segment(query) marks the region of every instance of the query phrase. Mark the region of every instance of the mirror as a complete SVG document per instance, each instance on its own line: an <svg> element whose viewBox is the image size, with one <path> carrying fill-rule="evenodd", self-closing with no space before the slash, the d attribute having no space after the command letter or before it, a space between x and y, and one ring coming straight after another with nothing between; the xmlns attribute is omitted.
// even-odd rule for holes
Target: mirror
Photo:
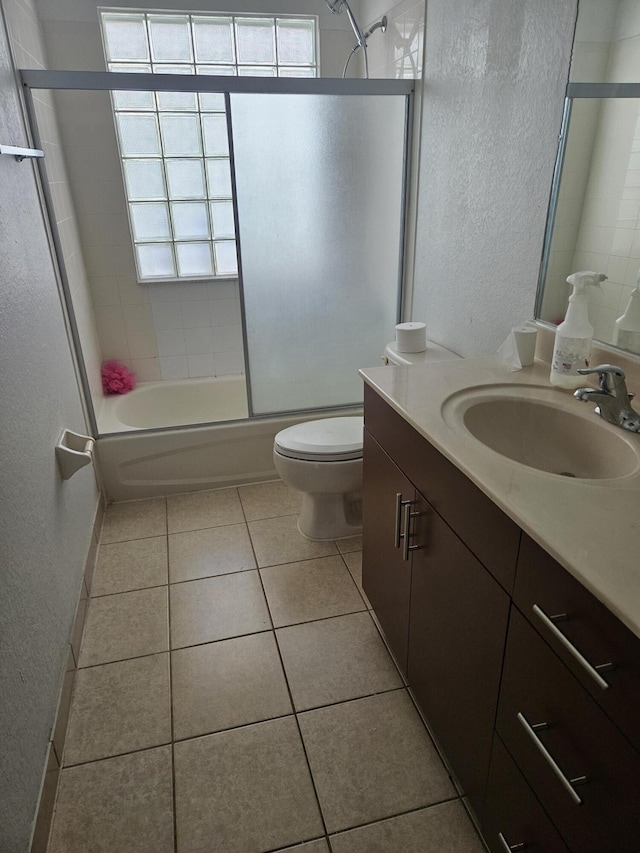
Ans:
<svg viewBox="0 0 640 853"><path fill-rule="evenodd" d="M590 318L597 340L640 354L640 290L637 285L640 268L640 4L635 0L580 0L567 101L549 213L536 310L538 319L557 324L564 318L570 290L565 278L572 272L589 269L607 274L608 278L599 289L590 289Z"/></svg>

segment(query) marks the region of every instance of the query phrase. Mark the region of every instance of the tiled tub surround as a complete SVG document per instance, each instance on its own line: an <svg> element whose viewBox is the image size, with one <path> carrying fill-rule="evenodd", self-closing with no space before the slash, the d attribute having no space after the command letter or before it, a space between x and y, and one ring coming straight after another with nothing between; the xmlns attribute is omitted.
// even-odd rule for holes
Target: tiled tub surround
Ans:
<svg viewBox="0 0 640 853"><path fill-rule="evenodd" d="M246 853L292 849L313 853L369 853L376 851L471 853L484 850L379 634L360 586L360 538L313 544L297 533L298 496L279 481L112 505L106 512L79 663L80 667L69 722L49 853L97 851L216 851Z"/></svg>

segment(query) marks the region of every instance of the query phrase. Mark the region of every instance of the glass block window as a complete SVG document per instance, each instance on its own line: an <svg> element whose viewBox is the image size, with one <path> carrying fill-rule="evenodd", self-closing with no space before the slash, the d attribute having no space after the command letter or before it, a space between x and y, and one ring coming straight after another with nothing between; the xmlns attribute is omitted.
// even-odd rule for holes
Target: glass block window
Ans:
<svg viewBox="0 0 640 853"><path fill-rule="evenodd" d="M113 105L139 280L229 277L238 275L226 113L223 95L215 93L113 91ZM318 73L315 17L284 17L101 11L101 25L108 70L122 72L287 77L316 77Z"/></svg>

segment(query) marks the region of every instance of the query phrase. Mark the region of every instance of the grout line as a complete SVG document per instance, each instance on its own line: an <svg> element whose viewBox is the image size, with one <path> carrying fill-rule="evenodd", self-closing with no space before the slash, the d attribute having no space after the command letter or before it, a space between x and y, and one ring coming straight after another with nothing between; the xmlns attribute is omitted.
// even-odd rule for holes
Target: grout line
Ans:
<svg viewBox="0 0 640 853"><path fill-rule="evenodd" d="M167 623L168 635L169 697L170 731L171 743L171 772L172 794L173 841L174 853L178 851L176 792L175 754L174 696L173 685L173 670L171 650L172 641L171 610L169 550L169 513L168 502L165 497L166 515L166 525L167 531L166 535L167 585Z"/></svg>
<svg viewBox="0 0 640 853"><path fill-rule="evenodd" d="M328 840L328 830L326 822L312 770L305 742L303 737L289 680L275 629L274 628L273 634L276 647L288 693L298 734L305 758L318 810L322 824L324 835ZM262 579L260 573L258 573L271 619L271 611Z"/></svg>
<svg viewBox="0 0 640 853"><path fill-rule="evenodd" d="M64 765L60 765L60 772L92 764L96 764L101 762L132 755L138 754L165 747L172 747L171 740L166 740L159 743L148 746L142 747L124 752L120 752L113 754L83 761L76 762L72 764Z"/></svg>

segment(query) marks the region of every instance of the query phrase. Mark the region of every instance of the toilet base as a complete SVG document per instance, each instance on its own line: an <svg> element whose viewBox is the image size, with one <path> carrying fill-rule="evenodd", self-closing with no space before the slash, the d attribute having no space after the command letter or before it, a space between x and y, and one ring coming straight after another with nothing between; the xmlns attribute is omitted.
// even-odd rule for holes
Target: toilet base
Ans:
<svg viewBox="0 0 640 853"><path fill-rule="evenodd" d="M324 541L344 538L361 534L362 527L361 495L357 493L347 494L315 494L303 493L298 524L298 530L305 538L315 541Z"/></svg>

